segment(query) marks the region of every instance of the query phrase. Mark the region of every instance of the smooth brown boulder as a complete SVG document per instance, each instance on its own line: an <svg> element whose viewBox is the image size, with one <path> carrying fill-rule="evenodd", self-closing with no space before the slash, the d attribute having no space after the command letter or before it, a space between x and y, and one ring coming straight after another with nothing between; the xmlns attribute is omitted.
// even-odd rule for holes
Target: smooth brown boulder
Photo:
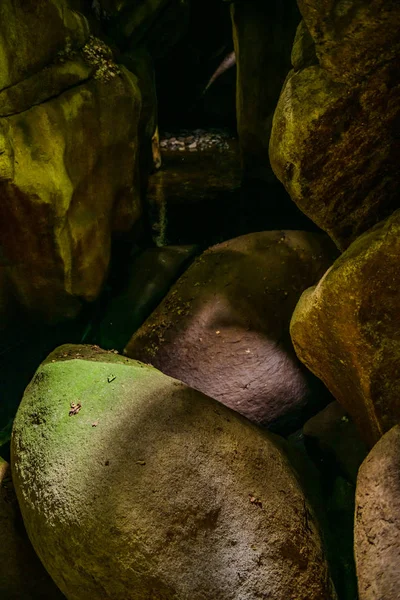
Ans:
<svg viewBox="0 0 400 600"><path fill-rule="evenodd" d="M360 468L357 484L355 523L355 555L358 579L359 600L395 600L399 599L400 581L400 426L396 425L376 444Z"/></svg>
<svg viewBox="0 0 400 600"><path fill-rule="evenodd" d="M330 265L335 255L334 247L325 235L294 231L279 231L248 234L212 247L202 254L178 281L160 305L133 336L125 349L126 355L152 364L162 371L181 380L241 413L254 422L275 428L278 432L294 429L326 400L321 388L313 389L315 382L299 363L293 351L288 329L291 316L299 296L309 283L317 281Z"/></svg>
<svg viewBox="0 0 400 600"><path fill-rule="evenodd" d="M330 75L334 80L352 83L361 81L373 71L391 61L399 59L400 51L400 6L398 0L298 0L299 7L308 28L316 44L316 51L321 65Z"/></svg>
<svg viewBox="0 0 400 600"><path fill-rule="evenodd" d="M269 152L272 168L298 207L321 228L328 233L340 249L344 249L362 233L390 214L400 206L400 171L398 167L400 154L398 130L400 98L400 86L397 75L399 67L393 62L389 62L374 72L359 85L349 85L335 82L320 65L309 66L298 71L291 71L285 83L274 115ZM301 59L295 54L296 61L301 64Z"/></svg>
<svg viewBox="0 0 400 600"><path fill-rule="evenodd" d="M315 517L277 437L267 433L211 399L147 365L88 346L62 346L52 353L39 368L27 389L14 422L12 445L13 477L25 524L36 551L68 600L250 600L267 597L273 600L335 600Z"/></svg>
<svg viewBox="0 0 400 600"><path fill-rule="evenodd" d="M317 286L304 292L294 312L291 324L291 335L297 355L312 372L322 379L328 388L354 419L364 440L371 446L400 420L400 271L399 267L400 247L400 210L358 238L334 264Z"/></svg>

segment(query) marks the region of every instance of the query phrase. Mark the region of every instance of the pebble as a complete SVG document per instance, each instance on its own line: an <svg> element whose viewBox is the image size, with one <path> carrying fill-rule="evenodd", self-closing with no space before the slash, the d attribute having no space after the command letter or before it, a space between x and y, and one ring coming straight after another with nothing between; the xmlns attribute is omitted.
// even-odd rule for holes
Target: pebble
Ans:
<svg viewBox="0 0 400 600"><path fill-rule="evenodd" d="M217 148L221 150L225 150L229 149L229 141L235 139L229 131L213 129L208 130L199 128L192 131L185 129L180 130L174 133L168 132L162 133L160 137L160 148L167 149L173 151L182 151L187 150L192 151L203 151L212 148Z"/></svg>

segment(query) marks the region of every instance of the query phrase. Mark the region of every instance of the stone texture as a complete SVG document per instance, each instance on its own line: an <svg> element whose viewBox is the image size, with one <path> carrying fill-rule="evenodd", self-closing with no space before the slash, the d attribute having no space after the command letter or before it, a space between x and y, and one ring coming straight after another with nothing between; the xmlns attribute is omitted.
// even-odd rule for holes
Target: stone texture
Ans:
<svg viewBox="0 0 400 600"><path fill-rule="evenodd" d="M326 385L338 401L345 407L356 423L363 438L371 446L400 419L400 322L399 301L400 211L396 211L393 216L359 237L334 264L317 286L304 292L294 312L291 324L291 335L298 356Z"/></svg>
<svg viewBox="0 0 400 600"><path fill-rule="evenodd" d="M315 42L317 54L321 65L330 75L334 80L347 82L351 84L362 80L376 70L392 60L398 60L400 52L400 6L397 0L298 0L300 10Z"/></svg>
<svg viewBox="0 0 400 600"><path fill-rule="evenodd" d="M11 86L23 80L47 66L50 62L49 58L65 51L66 44L70 50L83 47L89 36L89 28L86 20L80 13L70 10L66 0L1 0L0 10L0 90Z"/></svg>
<svg viewBox="0 0 400 600"><path fill-rule="evenodd" d="M74 316L79 310L83 300L90 301L97 297L108 269L112 232L128 230L139 218L141 213L139 185L137 174L137 132L140 109L140 93L135 77L122 67L111 76L103 68L109 68L108 58L100 59L100 63L94 66L96 73L91 79L21 113L17 112L0 120L0 193L2 197L0 216L2 243L2 261L17 301L32 313L48 320Z"/></svg>
<svg viewBox="0 0 400 600"><path fill-rule="evenodd" d="M295 71L298 71L306 67L316 65L319 63L316 54L314 41L303 19L298 26L293 44L291 58L291 62Z"/></svg>
<svg viewBox="0 0 400 600"><path fill-rule="evenodd" d="M11 479L11 470L8 464L0 457L0 597L4 600L62 600L64 597L50 578L34 552L25 531Z"/></svg>
<svg viewBox="0 0 400 600"><path fill-rule="evenodd" d="M236 99L238 132L242 153L244 176L249 178L269 180L273 179L268 154L268 148L273 115L284 80L290 67L290 49L300 17L296 3L289 0L275 0L269 3L262 0L253 0L249 2L237 2L231 4L231 10L237 67L237 95Z"/></svg>
<svg viewBox="0 0 400 600"><path fill-rule="evenodd" d="M295 428L314 410L324 402L322 388L313 389L314 382L301 367L294 354L288 330L290 318L299 296L311 281L316 282L330 265L335 253L329 239L322 235L291 231L279 231L249 234L212 247L200 256L179 280L159 306L128 343L125 352L130 357L149 362L167 374L177 378L209 395L244 415L254 422L273 427L280 432Z"/></svg>
<svg viewBox="0 0 400 600"><path fill-rule="evenodd" d="M337 402L332 402L319 413L304 424L303 431L306 445L311 455L325 463L325 468L338 472L348 480L355 485L359 468L367 453L367 449L358 432L352 420L341 405Z"/></svg>
<svg viewBox="0 0 400 600"><path fill-rule="evenodd" d="M199 600L205 598L224 600L248 600L268 595L272 600L326 600L334 598L315 521L295 476L275 439L221 405L146 365L90 347L66 346L57 349L38 370L26 392L14 424L12 446L13 476L25 524L36 551L68 600L151 600ZM80 401L82 409L70 417L71 404Z"/></svg>
<svg viewBox="0 0 400 600"><path fill-rule="evenodd" d="M330 235L340 249L344 249L362 233L400 206L398 165L400 155L399 126L400 86L397 79L398 67L391 61L374 72L358 86L351 86L333 81L327 72L318 65L291 72L282 91L274 116L270 145L270 159L273 170L300 209Z"/></svg>
<svg viewBox="0 0 400 600"><path fill-rule="evenodd" d="M357 484L355 524L355 552L358 580L359 600L395 600L399 597L400 579L400 426L396 425L376 444L360 468Z"/></svg>

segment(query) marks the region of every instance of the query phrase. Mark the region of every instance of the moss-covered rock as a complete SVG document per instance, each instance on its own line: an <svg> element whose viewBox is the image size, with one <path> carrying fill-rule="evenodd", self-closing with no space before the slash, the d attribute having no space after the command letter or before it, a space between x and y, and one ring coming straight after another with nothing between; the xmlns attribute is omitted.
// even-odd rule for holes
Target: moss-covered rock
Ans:
<svg viewBox="0 0 400 600"><path fill-rule="evenodd" d="M51 579L36 555L30 543L24 528L11 478L11 470L8 464L0 456L0 597L4 600L62 600L64 597Z"/></svg>
<svg viewBox="0 0 400 600"><path fill-rule="evenodd" d="M400 330L399 305L400 273L399 269L400 243L400 211L396 211L392 217L376 226L356 240L334 264L317 286L304 292L295 310L291 324L291 335L297 354L310 370L323 380L335 397L349 412L358 426L361 435L371 447L380 437L400 420Z"/></svg>
<svg viewBox="0 0 400 600"><path fill-rule="evenodd" d="M400 6L397 0L298 0L299 7L309 30L316 44L316 51L321 65L330 75L335 80L350 83L360 82L367 76L387 63L398 59L400 52Z"/></svg>
<svg viewBox="0 0 400 600"><path fill-rule="evenodd" d="M83 300L91 301L98 295L108 269L112 231L127 231L140 217L141 211L137 163L138 138L137 134L141 97L135 76L122 67L119 74L113 73L112 81L94 78L28 110L0 119L0 191L2 198L0 217L2 232L2 251L7 264L6 269L17 299L23 306L49 320L76 314Z"/></svg>
<svg viewBox="0 0 400 600"><path fill-rule="evenodd" d="M396 129L399 116L400 87L397 76L398 71L394 63L388 63L357 87L334 82L321 66L311 66L296 72L292 71L285 84L274 116L270 147L270 160L275 173L285 186L291 197L301 210L330 235L340 249L344 249L362 233L395 210L399 205L400 172L398 168L399 149Z"/></svg>
<svg viewBox="0 0 400 600"><path fill-rule="evenodd" d="M231 11L237 67L237 90L236 101L237 123L242 155L244 174L246 178L269 180L273 179L268 154L268 149L273 115L284 80L290 68L290 58L291 46L300 17L296 3L289 0L275 0L269 3L262 0L253 0L249 2L232 3Z"/></svg>
<svg viewBox="0 0 400 600"><path fill-rule="evenodd" d="M179 600L192 599L248 600L267 595L275 600L329 600L334 598L313 514L286 459L275 439L221 405L146 365L92 347L66 346L57 349L39 369L26 392L14 423L12 447L13 476L25 524L37 553L68 600Z"/></svg>
<svg viewBox="0 0 400 600"><path fill-rule="evenodd" d="M89 36L89 30L87 22L84 16L70 9L67 0L2 0L0 6L0 90L20 82L45 67L58 52L80 48L85 44Z"/></svg>
<svg viewBox="0 0 400 600"><path fill-rule="evenodd" d="M327 236L293 231L278 231L249 234L211 247L198 258L172 288L168 295L127 344L125 351L128 356L150 363L169 375L179 379L236 410L254 422L272 427L280 433L299 427L310 414L325 402L322 388L314 388L314 378L310 377L297 360L290 341L289 324L292 313L300 295L310 282L316 282L331 264L335 256L334 247Z"/></svg>

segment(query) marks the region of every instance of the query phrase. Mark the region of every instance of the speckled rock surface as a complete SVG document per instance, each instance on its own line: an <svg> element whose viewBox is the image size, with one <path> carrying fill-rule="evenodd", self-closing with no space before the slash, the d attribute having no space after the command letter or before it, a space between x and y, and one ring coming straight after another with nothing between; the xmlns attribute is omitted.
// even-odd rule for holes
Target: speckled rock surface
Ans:
<svg viewBox="0 0 400 600"><path fill-rule="evenodd" d="M11 470L8 464L0 457L0 597L4 600L62 600L64 597L51 579L36 555L25 532L11 479Z"/></svg>
<svg viewBox="0 0 400 600"><path fill-rule="evenodd" d="M249 600L267 595L273 600L329 600L334 598L315 521L297 480L275 439L223 406L146 365L90 346L61 346L41 365L25 394L14 423L12 446L13 478L27 530L38 555L68 600L186 600L190 599Z"/></svg>
<svg viewBox="0 0 400 600"><path fill-rule="evenodd" d="M274 116L269 152L272 168L289 193L292 199L305 214L330 235L340 249L344 249L361 234L400 206L399 188L400 180L398 165L400 149L397 133L399 113L400 87L397 76L398 66L392 61L374 72L358 86L334 82L327 71L317 65L290 72L284 86Z"/></svg>
<svg viewBox="0 0 400 600"><path fill-rule="evenodd" d="M291 335L297 354L310 370L323 380L334 396L352 416L364 440L371 446L400 420L400 329L399 306L400 272L398 267L400 252L400 211L396 211L392 216L358 238L334 264L317 286L304 292L295 310L291 324Z"/></svg>
<svg viewBox="0 0 400 600"><path fill-rule="evenodd" d="M166 374L177 378L239 412L254 422L272 427L279 432L295 428L304 422L303 418L324 401L321 388L313 388L315 382L297 361L291 343L288 329L291 316L299 296L311 281L316 282L331 264L335 256L334 248L327 236L293 231L280 231L249 234L212 247L202 254L178 281L163 301L127 344L125 351L128 356L151 363Z"/></svg>
<svg viewBox="0 0 400 600"><path fill-rule="evenodd" d="M330 75L334 80L354 83L361 80L383 65L393 60L398 60L400 52L400 6L397 0L298 0L300 10L316 44L316 50L321 65Z"/></svg>
<svg viewBox="0 0 400 600"><path fill-rule="evenodd" d="M358 578L359 600L395 600L399 597L400 581L400 428L398 424L384 435L374 447L360 468L357 484L355 521L355 554Z"/></svg>

